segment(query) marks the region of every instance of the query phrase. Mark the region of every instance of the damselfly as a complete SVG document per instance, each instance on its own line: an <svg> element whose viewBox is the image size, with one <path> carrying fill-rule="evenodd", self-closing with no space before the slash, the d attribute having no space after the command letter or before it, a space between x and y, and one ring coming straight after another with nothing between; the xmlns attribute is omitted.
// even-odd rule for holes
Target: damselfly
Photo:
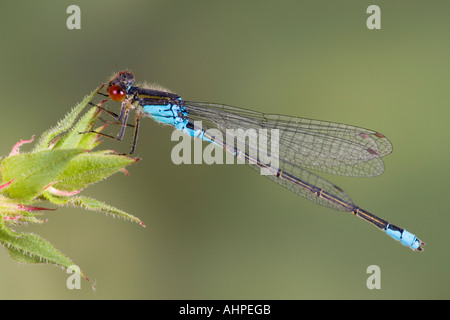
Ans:
<svg viewBox="0 0 450 320"><path fill-rule="evenodd" d="M422 251L424 243L411 233L384 220L355 205L352 200L341 188L309 171L314 170L345 176L369 177L380 175L384 170L383 157L392 152L392 146L389 140L379 132L344 124L264 113L219 104L184 101L177 94L158 88L146 88L134 85L135 77L130 71L123 71L113 76L109 81L107 91L111 99L122 103L119 115L109 112L121 125L121 131L115 139L122 140L126 129L129 112L135 109L134 136L130 154L134 153L138 135L140 116L149 117L163 124L169 125L194 137L218 145L235 156L248 162L247 164L257 170L264 169L269 172L268 178L286 188L314 202L337 210L350 212L370 223L404 245L416 251ZM246 142L243 148L230 145L226 141L208 133L210 128L218 130L225 136L227 129L277 129L279 134L278 167L268 166L249 151L259 147ZM203 127L196 126L199 121Z"/></svg>

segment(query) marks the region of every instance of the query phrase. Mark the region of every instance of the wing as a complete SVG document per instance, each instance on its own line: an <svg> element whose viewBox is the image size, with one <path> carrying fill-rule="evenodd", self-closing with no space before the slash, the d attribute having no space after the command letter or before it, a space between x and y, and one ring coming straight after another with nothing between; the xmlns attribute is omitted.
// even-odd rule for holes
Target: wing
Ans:
<svg viewBox="0 0 450 320"><path fill-rule="evenodd" d="M372 176L380 174L384 168L381 157L391 152L392 147L389 141L382 135L374 131L336 123L276 115L259 113L254 111L216 104L189 102L184 102L190 122L201 121L203 130L207 130L212 128L220 130L225 138L228 129L279 129L279 166L266 177L288 189L316 203L342 211L351 211L354 205L350 197L340 187L303 168L351 176ZM325 191L334 198L343 201L335 201L317 196L320 190ZM259 171L261 167L255 164L247 163L251 167ZM254 148L247 141L245 146L247 150ZM278 169L283 172L282 176L277 175ZM268 142L271 138L268 131Z"/></svg>
<svg viewBox="0 0 450 320"><path fill-rule="evenodd" d="M272 114L266 114L254 111L218 104L191 102L185 102L189 120L202 122L204 128L216 128L223 132L227 129L269 129L279 129L279 157L295 166L344 176L367 177L380 175L384 170L384 164L382 158L392 152L392 144L385 136L375 131L344 124Z"/></svg>

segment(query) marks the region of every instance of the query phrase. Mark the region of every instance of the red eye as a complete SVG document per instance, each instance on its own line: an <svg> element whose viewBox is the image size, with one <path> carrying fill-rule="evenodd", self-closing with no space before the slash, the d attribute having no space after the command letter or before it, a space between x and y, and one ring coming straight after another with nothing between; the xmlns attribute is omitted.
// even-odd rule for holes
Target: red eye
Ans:
<svg viewBox="0 0 450 320"><path fill-rule="evenodd" d="M107 90L111 99L115 101L120 102L124 100L126 96L126 92L118 85L111 85Z"/></svg>

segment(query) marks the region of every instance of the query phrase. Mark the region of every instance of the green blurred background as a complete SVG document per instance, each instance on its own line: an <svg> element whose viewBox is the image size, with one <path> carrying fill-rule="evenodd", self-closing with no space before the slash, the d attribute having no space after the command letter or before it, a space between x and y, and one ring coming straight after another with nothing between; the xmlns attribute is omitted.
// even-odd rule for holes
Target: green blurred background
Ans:
<svg viewBox="0 0 450 320"><path fill-rule="evenodd" d="M394 153L386 158L386 172L380 177L365 179L322 175L346 190L358 205L418 235L427 245L423 253L415 253L350 214L336 212L303 199L262 177L246 166L228 165L173 165L170 158L172 146L171 129L157 125L147 118L143 122L136 154L144 160L129 168L130 177L120 174L87 189L84 193L142 218L147 228L112 217L71 208L61 208L45 215L50 220L44 225L19 228L41 235L67 255L87 273L92 281L81 283L81 290L68 290L65 285L68 274L53 266L19 264L11 259L4 248L0 249L0 298L55 299L336 299L450 299L449 131L450 35L450 1L110 1L20 1L0 2L0 55L1 129L0 154L6 155L18 140L38 135L53 125L87 94L114 72L126 69L132 70L139 81L156 82L175 91L187 100L217 102L262 111L347 123L378 130L390 138L394 145ZM381 6L381 30L368 30L366 9L371 3ZM81 30L68 30L66 7L75 3L81 7ZM366 268L377 264L381 269L381 290L368 290ZM106 141L102 147L126 152L130 144Z"/></svg>

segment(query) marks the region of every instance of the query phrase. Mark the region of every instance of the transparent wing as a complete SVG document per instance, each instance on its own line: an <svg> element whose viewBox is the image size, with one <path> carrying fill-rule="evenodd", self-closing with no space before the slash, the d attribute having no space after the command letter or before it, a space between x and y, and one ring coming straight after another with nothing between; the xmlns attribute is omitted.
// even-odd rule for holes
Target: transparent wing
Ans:
<svg viewBox="0 0 450 320"><path fill-rule="evenodd" d="M189 112L188 118L192 121L202 121L204 128L216 128L223 132L227 129L241 129L245 130L249 128L258 129L279 129L279 157L287 163L304 168L345 176L368 177L380 175L384 170L384 164L381 158L392 152L392 144L385 136L375 131L344 124L272 114L266 114L258 112L219 104L191 102L186 102L186 108Z"/></svg>
<svg viewBox="0 0 450 320"><path fill-rule="evenodd" d="M388 154L393 150L390 142L382 135L374 131L347 125L307 119L260 113L253 111L217 104L190 102L185 102L190 122L201 121L203 130L207 130L212 128L220 130L225 138L227 129L279 129L279 167L273 170L272 175L266 175L269 179L298 194L316 203L342 211L351 211L354 205L350 197L340 188L334 184L303 168L303 167L331 173L350 176L374 176L382 173L384 168L381 157ZM318 189L325 191L337 198L343 202L331 201L317 196ZM253 146L246 141L244 152L251 153ZM282 179L276 175L279 168L286 175ZM262 167L249 163L251 167L259 171ZM267 130L268 142L271 138L270 130ZM295 177L291 179L285 178L290 176ZM237 150L227 150L232 152Z"/></svg>

